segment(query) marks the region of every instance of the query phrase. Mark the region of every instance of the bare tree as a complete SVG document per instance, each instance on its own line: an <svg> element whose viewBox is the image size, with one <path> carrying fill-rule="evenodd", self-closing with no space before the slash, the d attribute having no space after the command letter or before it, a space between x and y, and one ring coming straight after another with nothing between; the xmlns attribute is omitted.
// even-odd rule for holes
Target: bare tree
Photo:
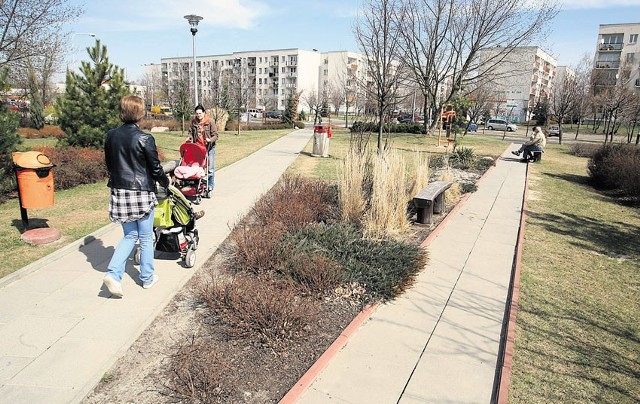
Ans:
<svg viewBox="0 0 640 404"><path fill-rule="evenodd" d="M82 13L82 8L70 5L68 0L2 0L0 4L0 67L13 65L31 58L39 57L46 53L51 44L51 39L57 36L63 29L64 25L76 18Z"/></svg>
<svg viewBox="0 0 640 404"><path fill-rule="evenodd" d="M300 94L300 97L309 109L309 113L314 116L314 125L321 122L321 112L324 104L326 104L326 98L319 94L315 88L309 92Z"/></svg>
<svg viewBox="0 0 640 404"><path fill-rule="evenodd" d="M591 81L591 73L593 70L593 57L586 53L575 68L575 84L573 87L574 94L572 95L573 101L572 115L574 120L577 120L577 126L574 139L578 138L581 125L591 105L591 89L590 85Z"/></svg>
<svg viewBox="0 0 640 404"><path fill-rule="evenodd" d="M335 115L338 115L340 108L343 104L345 100L345 86L337 82L333 82L328 85L327 94L328 102L333 106Z"/></svg>
<svg viewBox="0 0 640 404"><path fill-rule="evenodd" d="M563 136L563 124L566 117L570 115L574 105L576 92L575 88L578 84L577 79L572 69L567 69L561 81L556 83L556 84L550 98L550 111L552 116L555 117L558 123L558 130L559 144L562 144Z"/></svg>
<svg viewBox="0 0 640 404"><path fill-rule="evenodd" d="M541 36L547 23L557 12L557 5L551 0L541 0L534 5L526 0L498 0L489 2L485 0L408 0L400 14L402 27L402 43L405 61L410 67L419 85L433 110L439 110L440 103L448 103L461 89L478 81L487 73L496 71L496 67L505 62L516 48L527 44ZM491 59L479 66L479 52L491 48L495 48Z"/></svg>
<svg viewBox="0 0 640 404"><path fill-rule="evenodd" d="M361 51L366 56L368 82L363 84L368 94L375 103L378 129L377 145L378 151L382 151L382 135L385 115L389 114L389 109L394 103L399 75L402 70L400 54L400 31L397 25L399 18L398 14L401 10L401 0L367 0L364 5L363 10L354 27L354 35Z"/></svg>

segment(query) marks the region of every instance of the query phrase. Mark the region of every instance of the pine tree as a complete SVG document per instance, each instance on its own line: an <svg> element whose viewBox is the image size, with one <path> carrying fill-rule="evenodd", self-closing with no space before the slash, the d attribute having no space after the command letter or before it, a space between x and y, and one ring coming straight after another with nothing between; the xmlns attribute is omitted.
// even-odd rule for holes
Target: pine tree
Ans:
<svg viewBox="0 0 640 404"><path fill-rule="evenodd" d="M15 176L12 171L12 164L11 153L15 151L17 146L21 143L21 138L18 133L18 128L20 120L20 114L10 110L5 101L0 101L0 194L4 194L15 189ZM0 92L8 89L7 79L8 71L5 69L0 69Z"/></svg>
<svg viewBox="0 0 640 404"><path fill-rule="evenodd" d="M65 95L59 98L56 106L61 128L66 133L65 144L74 146L98 148L103 148L106 131L121 124L119 117L119 101L124 96L131 93L124 81L124 70L110 63L107 54L107 48L97 40L95 46L87 49L90 61L83 61L80 70L80 74L67 70ZM103 85L108 78L108 84Z"/></svg>
<svg viewBox="0 0 640 404"><path fill-rule="evenodd" d="M28 74L28 82L30 94L30 102L29 111L31 126L36 129L40 129L44 127L45 123L44 118L44 108L41 91L38 87L35 71L33 67L29 65Z"/></svg>

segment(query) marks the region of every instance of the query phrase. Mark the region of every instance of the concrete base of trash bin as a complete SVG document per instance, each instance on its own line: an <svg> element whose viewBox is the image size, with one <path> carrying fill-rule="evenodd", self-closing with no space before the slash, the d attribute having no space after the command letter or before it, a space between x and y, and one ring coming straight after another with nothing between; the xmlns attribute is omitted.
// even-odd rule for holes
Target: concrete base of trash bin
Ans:
<svg viewBox="0 0 640 404"><path fill-rule="evenodd" d="M41 245L50 243L57 240L61 238L61 234L60 231L54 228L37 228L35 229L27 230L21 235L21 239L25 242L36 245Z"/></svg>

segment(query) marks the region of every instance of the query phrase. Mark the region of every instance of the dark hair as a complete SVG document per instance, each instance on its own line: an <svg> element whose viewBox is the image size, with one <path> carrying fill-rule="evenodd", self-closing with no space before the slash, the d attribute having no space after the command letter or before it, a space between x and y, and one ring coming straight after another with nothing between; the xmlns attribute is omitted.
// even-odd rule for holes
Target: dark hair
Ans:
<svg viewBox="0 0 640 404"><path fill-rule="evenodd" d="M203 105L202 104L198 104L194 109L194 113L195 112L200 109L201 110L205 113L206 113L206 111Z"/></svg>
<svg viewBox="0 0 640 404"><path fill-rule="evenodd" d="M122 97L120 104L120 118L122 122L126 124L137 123L144 115L145 110L144 103L143 99L137 96L131 95Z"/></svg>

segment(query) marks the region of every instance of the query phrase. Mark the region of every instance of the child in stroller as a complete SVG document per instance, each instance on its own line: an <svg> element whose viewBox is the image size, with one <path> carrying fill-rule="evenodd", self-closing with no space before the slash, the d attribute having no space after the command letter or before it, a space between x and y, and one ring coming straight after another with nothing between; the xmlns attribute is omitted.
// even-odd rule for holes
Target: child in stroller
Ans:
<svg viewBox="0 0 640 404"><path fill-rule="evenodd" d="M158 204L155 209L154 220L154 247L157 251L179 253L181 258L184 262L185 267L191 268L195 265L196 257L195 251L198 247L199 240L198 231L195 227L195 221L204 215L204 211L195 212L192 208L190 202L179 189L170 184L167 188L158 187ZM134 262L140 264L140 246L135 249Z"/></svg>
<svg viewBox="0 0 640 404"><path fill-rule="evenodd" d="M208 165L208 156L206 148L200 144L191 142L185 142L180 147L181 160L173 172L176 179L176 187L179 188L183 195L192 198L195 204L199 204L202 197L207 193Z"/></svg>

